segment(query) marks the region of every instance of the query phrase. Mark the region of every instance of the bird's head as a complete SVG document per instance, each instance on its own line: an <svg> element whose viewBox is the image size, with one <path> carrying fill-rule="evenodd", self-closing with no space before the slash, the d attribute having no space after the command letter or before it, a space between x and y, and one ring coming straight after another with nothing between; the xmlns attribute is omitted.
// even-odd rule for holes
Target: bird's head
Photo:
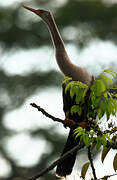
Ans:
<svg viewBox="0 0 117 180"><path fill-rule="evenodd" d="M51 15L50 11L48 11L41 9L37 9L37 10L26 6L22 5L22 7L30 11L31 11L42 18L43 20L47 22L49 18Z"/></svg>

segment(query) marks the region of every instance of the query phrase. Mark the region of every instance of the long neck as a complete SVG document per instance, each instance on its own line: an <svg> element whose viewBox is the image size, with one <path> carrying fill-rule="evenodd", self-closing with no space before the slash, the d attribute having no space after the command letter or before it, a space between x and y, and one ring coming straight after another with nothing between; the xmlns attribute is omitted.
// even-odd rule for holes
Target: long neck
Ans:
<svg viewBox="0 0 117 180"><path fill-rule="evenodd" d="M75 65L71 63L71 62L65 49L64 43L62 39L58 29L55 23L54 19L52 15L51 15L45 20L47 21L45 21L48 26L51 36L55 49L56 53L56 59L60 69L66 77L67 76L72 77L73 81L74 80L80 81L89 85L92 81L92 75L85 70L85 69Z"/></svg>
<svg viewBox="0 0 117 180"><path fill-rule="evenodd" d="M49 30L51 34L51 37L53 41L54 46L57 52L60 48L62 51L65 51L64 43L58 29L54 20L53 15L52 17L51 13L46 22L48 26Z"/></svg>
<svg viewBox="0 0 117 180"><path fill-rule="evenodd" d="M48 26L48 28L50 32L54 47L55 47L56 57L57 62L61 71L62 71L64 75L68 75L68 73L67 73L69 69L72 65L72 64L65 49L64 43L57 27L53 17L51 14L46 21L46 23Z"/></svg>

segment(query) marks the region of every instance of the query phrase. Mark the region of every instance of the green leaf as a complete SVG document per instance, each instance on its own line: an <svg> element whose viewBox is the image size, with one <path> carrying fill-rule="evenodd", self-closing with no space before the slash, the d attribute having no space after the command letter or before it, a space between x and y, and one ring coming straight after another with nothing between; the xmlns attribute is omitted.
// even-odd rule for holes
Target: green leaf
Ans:
<svg viewBox="0 0 117 180"><path fill-rule="evenodd" d="M111 148L104 147L102 153L101 160L103 164L104 160Z"/></svg>
<svg viewBox="0 0 117 180"><path fill-rule="evenodd" d="M86 175L86 174L90 164L90 162L88 162L84 164L81 171L81 176L84 180Z"/></svg>
<svg viewBox="0 0 117 180"><path fill-rule="evenodd" d="M113 98L116 97L117 97L117 93L114 94L112 90L111 92L110 89L114 89L113 88L117 90L117 86L114 86L112 80L104 74L104 73L108 73L112 75L113 77L116 76L117 76L117 73L114 71L110 69L106 69L108 70L105 70L103 74L100 75L100 79L96 80L90 88L90 93L88 98L87 107L88 112L87 112L86 116L89 117L94 117L96 114L100 120L105 114L108 121L111 115L116 116L117 112L117 101ZM84 104L86 99L87 91L89 88L87 85L81 82L77 81L72 81L72 79L68 77L65 77L63 84L66 83L65 86L65 92L66 94L69 89L71 99L75 98L75 102L72 108L71 109L71 114L75 113L79 113L78 114L80 117L82 113L83 104Z"/></svg>
<svg viewBox="0 0 117 180"><path fill-rule="evenodd" d="M73 85L73 83L71 87L70 90L70 96L73 100L74 94L75 96L76 91L75 87L72 87Z"/></svg>
<svg viewBox="0 0 117 180"><path fill-rule="evenodd" d="M75 105L71 107L71 112L72 116L74 113L78 113L79 117L81 115L82 111L82 110L81 106L77 105Z"/></svg>
<svg viewBox="0 0 117 180"><path fill-rule="evenodd" d="M67 93L67 92L71 87L73 83L73 81L72 81L70 82L69 82L65 88L65 93Z"/></svg>
<svg viewBox="0 0 117 180"><path fill-rule="evenodd" d="M98 118L101 119L102 118L104 114L102 113L102 109L100 107L97 111Z"/></svg>
<svg viewBox="0 0 117 180"><path fill-rule="evenodd" d="M65 84L72 80L72 78L70 77L65 76L62 82L62 84Z"/></svg>
<svg viewBox="0 0 117 180"><path fill-rule="evenodd" d="M84 129L81 127L79 127L74 130L74 134L76 134L80 132L84 132Z"/></svg>
<svg viewBox="0 0 117 180"><path fill-rule="evenodd" d="M105 138L109 141L112 142L112 139L110 138L110 134L104 134Z"/></svg>
<svg viewBox="0 0 117 180"><path fill-rule="evenodd" d="M98 150L99 150L102 144L102 142L101 137L97 137L96 141L97 139L96 148Z"/></svg>
<svg viewBox="0 0 117 180"><path fill-rule="evenodd" d="M110 84L112 86L113 83L111 79L103 74L101 74L100 77L103 81L107 89L108 87L109 89Z"/></svg>
<svg viewBox="0 0 117 180"><path fill-rule="evenodd" d="M85 129L81 128L83 127L79 127L75 129L74 132L75 138L78 138L80 135L82 138L81 134L82 136L85 132Z"/></svg>
<svg viewBox="0 0 117 180"><path fill-rule="evenodd" d="M110 69L105 69L104 72L111 74L114 78L115 76L116 78L117 74L114 70Z"/></svg>
<svg viewBox="0 0 117 180"><path fill-rule="evenodd" d="M117 152L116 154L113 161L113 167L116 172L117 170Z"/></svg>
<svg viewBox="0 0 117 180"><path fill-rule="evenodd" d="M112 108L109 98L107 99L108 98L103 98L103 100L101 104L102 104L101 107L102 110L105 111L107 119L108 121L110 117L110 116L112 113L113 108Z"/></svg>
<svg viewBox="0 0 117 180"><path fill-rule="evenodd" d="M96 80L92 86L91 89L94 93L94 94L96 97L101 96L101 94L105 91L105 87L103 81L101 80Z"/></svg>
<svg viewBox="0 0 117 180"><path fill-rule="evenodd" d="M91 143L91 138L89 138L88 134L84 133L86 134L81 135L83 136L83 141L86 147L89 147Z"/></svg>
<svg viewBox="0 0 117 180"><path fill-rule="evenodd" d="M99 150L102 144L101 141L97 141L96 148L98 150Z"/></svg>

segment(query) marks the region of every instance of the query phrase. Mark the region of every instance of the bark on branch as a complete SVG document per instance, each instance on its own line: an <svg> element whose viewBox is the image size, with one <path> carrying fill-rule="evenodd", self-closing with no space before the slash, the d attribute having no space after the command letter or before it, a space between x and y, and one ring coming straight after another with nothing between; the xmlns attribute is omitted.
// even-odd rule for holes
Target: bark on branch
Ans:
<svg viewBox="0 0 117 180"><path fill-rule="evenodd" d="M66 121L59 118L57 118L51 115L46 111L42 108L36 104L35 103L31 103L30 105L35 108L39 111L43 113L42 114L56 122L62 123L66 129L66 127L73 128L75 128L79 126L79 123L76 123L72 120L70 120Z"/></svg>
<svg viewBox="0 0 117 180"><path fill-rule="evenodd" d="M64 125L64 120L63 120L59 118L57 118L51 115L42 108L36 104L35 103L31 103L30 105L35 108L39 111L43 113L42 114L51 119L54 121L61 123Z"/></svg>

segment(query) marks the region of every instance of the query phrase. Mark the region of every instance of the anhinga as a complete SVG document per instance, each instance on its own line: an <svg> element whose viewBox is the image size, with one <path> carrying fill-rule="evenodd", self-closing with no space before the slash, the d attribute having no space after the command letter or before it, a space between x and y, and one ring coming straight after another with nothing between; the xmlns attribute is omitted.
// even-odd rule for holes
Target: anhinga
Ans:
<svg viewBox="0 0 117 180"><path fill-rule="evenodd" d="M60 69L65 76L73 77L72 78L72 80L77 81L79 81L88 85L89 86L92 84L93 80L93 76L83 68L75 65L73 64L72 63L66 51L63 40L62 39L51 12L45 10L39 9L36 10L23 5L23 7L33 12L42 18L42 19L46 24L48 28L51 35L51 36L55 50L55 54L57 63ZM83 115L79 116L75 114L71 115L70 111L71 107L75 104L74 100L70 98L70 96L69 92L65 93L65 87L63 87L63 109L65 113L66 119L71 119L75 121L76 122L82 122L84 119ZM57 175L61 176L65 176L71 174L73 166L75 162L76 156L76 152L69 157L64 160L64 161L57 166L57 170L56 171ZM66 144L62 153L62 155L66 152L71 149L78 144L79 140L78 138L76 141L73 135L73 129L70 129L69 135L67 140Z"/></svg>

